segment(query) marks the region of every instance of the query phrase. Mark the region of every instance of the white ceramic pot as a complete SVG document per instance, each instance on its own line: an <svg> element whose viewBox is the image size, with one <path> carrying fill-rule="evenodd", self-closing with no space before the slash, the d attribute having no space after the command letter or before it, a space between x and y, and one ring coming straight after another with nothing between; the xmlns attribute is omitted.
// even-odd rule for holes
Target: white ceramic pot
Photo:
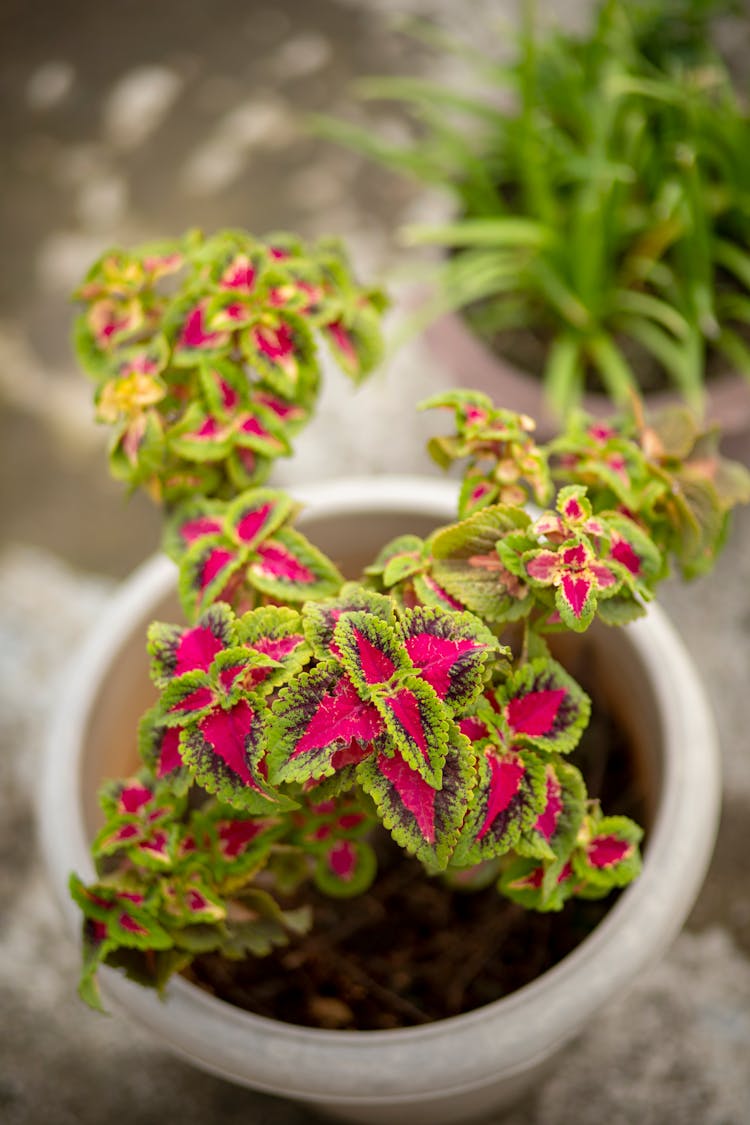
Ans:
<svg viewBox="0 0 750 1125"><path fill-rule="evenodd" d="M258 1017L216 999L178 977L170 983L165 1001L107 969L100 975L107 1005L122 1011L197 1066L247 1086L310 1103L334 1117L357 1122L461 1123L513 1101L538 1079L557 1051L662 953L680 929L701 886L712 848L718 817L720 785L718 749L711 714L690 659L663 614L652 608L646 617L625 628L589 630L591 656L604 671L641 753L641 766L650 787L653 815L641 877L624 892L597 928L557 966L508 997L467 1014L428 1025L400 1030L355 1032L314 1030ZM136 720L152 698L144 640L146 624L153 618L176 619L173 564L159 556L143 566L118 591L73 665L49 738L42 796L43 848L54 885L73 932L78 932L79 919L65 889L71 869L88 879L93 873L88 847L97 825L96 791L102 779L132 768ZM368 560L388 537L408 530L423 534L454 517L456 488L442 481L405 477L326 482L295 491L305 505L305 533L337 559Z"/></svg>

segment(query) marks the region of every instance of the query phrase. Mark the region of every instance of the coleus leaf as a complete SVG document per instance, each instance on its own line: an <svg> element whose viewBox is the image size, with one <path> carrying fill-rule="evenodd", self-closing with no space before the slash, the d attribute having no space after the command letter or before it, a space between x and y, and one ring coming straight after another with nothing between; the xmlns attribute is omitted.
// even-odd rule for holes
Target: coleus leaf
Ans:
<svg viewBox="0 0 750 1125"><path fill-rule="evenodd" d="M320 853L314 871L314 880L317 887L325 894L336 898L351 897L364 893L371 885L377 873L377 860L374 850L366 841L340 838L333 842Z"/></svg>
<svg viewBox="0 0 750 1125"><path fill-rule="evenodd" d="M495 636L477 617L469 613L446 613L434 609L416 608L403 614L398 627L408 657L421 676L454 712L464 709L475 700L482 690L485 670L490 660L496 665L511 653L506 646L500 646Z"/></svg>
<svg viewBox="0 0 750 1125"><path fill-rule="evenodd" d="M191 671L169 682L163 690L161 698L162 716L165 725L184 727L188 723L195 722L209 714L221 705L221 697L207 672L199 671Z"/></svg>
<svg viewBox="0 0 750 1125"><path fill-rule="evenodd" d="M326 847L332 840L343 838L350 839L359 838L370 833L376 822L372 812L364 807L358 795L348 794L335 798L320 798L319 790L315 787L307 793L300 809L296 810L291 819L293 831L288 838L294 843L307 848Z"/></svg>
<svg viewBox="0 0 750 1125"><path fill-rule="evenodd" d="M207 610L192 628L158 622L149 625L147 647L151 659L150 676L157 687L164 687L175 678L190 672L208 673L217 655L237 640L235 619L229 607L220 602Z"/></svg>
<svg viewBox="0 0 750 1125"><path fill-rule="evenodd" d="M413 666L402 646L400 638L394 627L373 614L361 611L348 611L341 616L335 626L332 646L348 675L363 698L373 698L376 688L390 684L398 674L401 679L413 671Z"/></svg>
<svg viewBox="0 0 750 1125"><path fill-rule="evenodd" d="M268 785L264 776L262 731L264 726L260 700L249 697L238 701L228 708L216 707L204 713L182 730L179 746L181 757L193 776L206 791L237 809L269 815L294 807L294 803Z"/></svg>
<svg viewBox="0 0 750 1125"><path fill-rule="evenodd" d="M590 717L591 705L590 700L577 683L558 662L543 658L521 666L506 684L502 692L503 709L513 743L548 752L568 753L577 745Z"/></svg>
<svg viewBox="0 0 750 1125"><path fill-rule="evenodd" d="M666 560L650 536L633 520L619 513L606 513L606 523L610 539L609 558L619 565L627 582L644 600L651 597L654 583L666 573Z"/></svg>
<svg viewBox="0 0 750 1125"><path fill-rule="evenodd" d="M183 500L176 507L167 521L162 539L162 548L168 556L178 563L188 548L198 541L206 537L214 537L222 533L226 506L223 502L202 497L198 500L194 499Z"/></svg>
<svg viewBox="0 0 750 1125"><path fill-rule="evenodd" d="M198 365L205 359L211 360L220 357L231 345L231 333L225 329L219 330L212 329L208 322L208 299L204 297L197 301L192 297L186 297L174 305L165 320L169 335L173 337L172 363L176 366L191 367Z"/></svg>
<svg viewBox="0 0 750 1125"><path fill-rule="evenodd" d="M528 612L531 602L527 588L504 564L498 555L497 544L505 535L529 527L530 519L525 512L501 504L478 511L458 525L439 531L432 540L433 563L431 572L438 584L465 606L487 622L516 620Z"/></svg>
<svg viewBox="0 0 750 1125"><path fill-rule="evenodd" d="M246 454L251 451L263 458L270 459L291 455L292 447L281 426L273 415L258 405L254 405L248 410L237 415L233 421L233 429L234 443L243 464L247 462ZM261 475L256 468L249 471L254 481L260 481L265 472Z"/></svg>
<svg viewBox="0 0 750 1125"><path fill-rule="evenodd" d="M99 882L87 887L74 873L69 880L70 893L86 918L93 922L97 940L131 948L148 950L168 949L173 943L171 937L154 915L142 892Z"/></svg>
<svg viewBox="0 0 750 1125"><path fill-rule="evenodd" d="M364 573L372 583L385 590L401 606L423 605L444 610L461 612L466 608L458 599L450 595L436 580L432 572L431 542L412 535L405 535L397 538L383 548L373 563L366 568Z"/></svg>
<svg viewBox="0 0 750 1125"><path fill-rule="evenodd" d="M439 788L434 787L397 752L392 757L382 753L369 756L357 769L357 778L363 789L374 801L383 824L391 833L395 841L422 861L436 869L445 869L460 832L476 778L474 754L468 741L452 728Z"/></svg>
<svg viewBox="0 0 750 1125"><path fill-rule="evenodd" d="M246 889L231 902L226 923L225 936L221 949L223 956L232 959L242 959L248 956L265 957L273 948L288 944L290 934L302 934L308 932L312 924L312 912L306 907L296 910L284 910L270 894L258 888L252 887Z"/></svg>
<svg viewBox="0 0 750 1125"><path fill-rule="evenodd" d="M151 771L142 769L137 775L105 782L98 794L99 804L107 817L136 817L151 823L177 815L182 809L184 803L171 790L168 786L160 785Z"/></svg>
<svg viewBox="0 0 750 1125"><path fill-rule="evenodd" d="M544 764L537 755L529 751L509 749L504 752L490 742L483 746L481 742L476 748L478 752L478 779L456 849L456 861L463 867L507 853L536 822L544 808L546 797L546 784Z"/></svg>
<svg viewBox="0 0 750 1125"><path fill-rule="evenodd" d="M298 673L310 658L310 648L305 638L300 614L289 607L280 606L258 608L245 614L237 620L237 636L239 643L261 659L246 670L242 685L247 689L264 695Z"/></svg>
<svg viewBox="0 0 750 1125"><path fill-rule="evenodd" d="M342 586L338 596L320 601L309 601L302 607L305 635L315 654L319 659L323 660L332 656L338 658L339 652L334 640L336 626L342 615L352 612L364 611L391 625L395 625L395 610L391 599L355 583L347 583Z"/></svg>
<svg viewBox="0 0 750 1125"><path fill-rule="evenodd" d="M185 803L171 793L167 785L145 784L141 778L132 778L124 781L109 783L100 795L100 802L106 814L106 822L93 841L91 850L97 864L106 857L117 855L125 856L137 867L148 867L162 870L170 868L175 863L181 827L178 821Z"/></svg>
<svg viewBox="0 0 750 1125"><path fill-rule="evenodd" d="M339 797L348 793L356 785L356 766L372 752L370 743L360 743L355 739L333 755L332 762L334 773L330 776L307 780L302 787L306 794L320 801Z"/></svg>
<svg viewBox="0 0 750 1125"><path fill-rule="evenodd" d="M245 570L242 557L236 548L226 545L212 537L202 537L193 543L180 561L178 588L181 605L188 619L193 619L207 607L221 600L230 603L236 602L238 589L242 586Z"/></svg>
<svg viewBox="0 0 750 1125"><path fill-rule="evenodd" d="M568 762L555 760L546 764L544 804L537 818L531 826L521 837L515 846L517 853L551 861L546 870L542 888L543 895L552 892L551 882L557 885L557 877L570 856L583 821L586 805L586 788L580 772Z"/></svg>
<svg viewBox="0 0 750 1125"><path fill-rule="evenodd" d="M282 524L296 512L296 506L286 494L269 489L255 489L240 496L230 504L209 503L185 505L172 520L166 538L166 547L180 563L179 591L186 614L191 615L220 597L232 602L247 581L259 588L268 584L269 577L275 581L276 596L294 598L294 582L304 581L306 591L319 592L321 580L328 582L324 589L330 593L342 580L328 560L297 533L282 531ZM294 536L291 550L287 542L268 539L275 532L283 537Z"/></svg>
<svg viewBox="0 0 750 1125"><path fill-rule="evenodd" d="M323 335L327 340L336 359L341 368L355 383L359 383L381 361L383 350L380 317L377 311L368 304L360 303L344 317L332 321L322 327Z"/></svg>
<svg viewBox="0 0 750 1125"><path fill-rule="evenodd" d="M274 783L295 781L304 782L330 776L349 762L344 759L353 743L370 753L377 746L384 746L387 739L385 721L374 703L361 699L352 681L334 661L318 664L312 671L301 673L292 684L282 689L274 705L268 737L269 750L267 760L270 780Z"/></svg>
<svg viewBox="0 0 750 1125"><path fill-rule="evenodd" d="M245 884L249 876L264 864L275 842L284 835L286 828L283 817L263 816L238 816L236 812L217 803L201 809L193 818L192 827L202 855L210 856L211 871L216 882L225 893Z"/></svg>
<svg viewBox="0 0 750 1125"><path fill-rule="evenodd" d="M309 327L303 317L290 311L280 311L274 314L270 312L254 324L240 332L239 345L246 360L259 375L262 381L272 392L309 406L317 392L318 374L315 344Z"/></svg>
<svg viewBox="0 0 750 1125"><path fill-rule="evenodd" d="M217 416L206 409L201 403L194 401L187 406L181 418L168 430L166 438L169 451L176 457L198 462L216 462L224 460L230 452L234 444L234 436L231 422Z"/></svg>
<svg viewBox="0 0 750 1125"><path fill-rule="evenodd" d="M573 871L571 862L567 861L560 870L556 864L540 863L538 859L520 857L511 861L505 869L498 883L498 889L505 897L527 909L532 909L541 912L558 912L579 888L579 883Z"/></svg>
<svg viewBox="0 0 750 1125"><path fill-rule="evenodd" d="M224 536L236 544L251 549L272 535L296 513L298 507L287 494L276 490L260 488L252 490L238 497L225 507L223 530Z"/></svg>
<svg viewBox="0 0 750 1125"><path fill-rule="evenodd" d="M373 700L384 720L390 739L389 749L394 746L397 753L412 770L417 772L431 785L440 786L447 749L453 728L449 711L427 683L415 677L410 677L406 682L394 684L389 690L375 694Z"/></svg>
<svg viewBox="0 0 750 1125"><path fill-rule="evenodd" d="M547 587L554 592L554 604L564 624L573 631L581 632L587 629L595 615L599 597L611 597L618 593L624 578L619 568L599 559L584 539L567 539L556 550L532 549L525 554L523 559L528 580L534 586Z"/></svg>
<svg viewBox="0 0 750 1125"><path fill-rule="evenodd" d="M429 607L459 612L463 611L467 608L459 599L452 595L438 582L433 573L426 571L413 576L413 589L415 597L419 604Z"/></svg>
<svg viewBox="0 0 750 1125"><path fill-rule="evenodd" d="M162 892L165 914L179 926L189 926L205 923L215 924L224 920L227 913L226 905L219 895L207 883L196 870L177 877L168 879L163 883Z"/></svg>
<svg viewBox="0 0 750 1125"><path fill-rule="evenodd" d="M108 822L92 843L92 853L98 858L124 853L138 866L155 867L161 869L168 869L173 865L175 858L175 833L170 825L149 825L137 823L134 819L121 818L117 820Z"/></svg>
<svg viewBox="0 0 750 1125"><path fill-rule="evenodd" d="M482 472L466 472L461 485L459 496L459 511L464 518L472 515L477 511L495 504L500 500L501 492L500 486L495 482L487 478Z"/></svg>
<svg viewBox="0 0 750 1125"><path fill-rule="evenodd" d="M424 540L415 535L407 534L396 538L383 547L374 561L365 568L365 575L379 577L386 588L392 586L420 571L424 565Z"/></svg>
<svg viewBox="0 0 750 1125"><path fill-rule="evenodd" d="M248 564L245 575L250 584L262 593L280 601L290 600L299 602L331 596L338 591L345 579L332 562L301 533L293 529L284 527L278 530L273 537L261 543L256 547L252 561Z"/></svg>
<svg viewBox="0 0 750 1125"><path fill-rule="evenodd" d="M168 682L163 689L161 699L163 720L168 725L182 725L198 719L212 709L230 706L243 697L254 680L262 681L269 663L268 658L245 646L236 645L219 651L212 661L208 671L197 669L188 671Z"/></svg>
<svg viewBox="0 0 750 1125"><path fill-rule="evenodd" d="M138 748L140 758L159 780L168 778L171 791L176 796L185 795L192 782L191 774L183 765L179 744L181 731L180 727L164 724L161 708L158 704L146 712L140 722L138 732Z"/></svg>
<svg viewBox="0 0 750 1125"><path fill-rule="evenodd" d="M587 819L578 837L578 845L572 856L572 866L576 877L583 885L578 891L585 897L599 897L613 888L627 885L640 872L641 862L639 843L643 835L643 830L629 818L622 816L592 816Z"/></svg>
<svg viewBox="0 0 750 1125"><path fill-rule="evenodd" d="M456 624L452 640L450 615L445 615L442 632L436 623L441 616L438 610L415 616L407 609L401 628L396 629L374 615L363 612L348 612L340 618L334 630L334 641L340 660L361 698L372 700L382 716L393 744L408 763L434 785L438 785L450 728L450 711L441 701L440 693L451 693L450 668L457 670L461 657L468 665L472 660L479 669L489 648L464 635L468 620ZM412 661L404 643L403 628L410 632L412 646L421 666ZM465 678L463 685L466 692L479 693L481 682L476 683L476 692ZM431 674L439 691L429 682Z"/></svg>

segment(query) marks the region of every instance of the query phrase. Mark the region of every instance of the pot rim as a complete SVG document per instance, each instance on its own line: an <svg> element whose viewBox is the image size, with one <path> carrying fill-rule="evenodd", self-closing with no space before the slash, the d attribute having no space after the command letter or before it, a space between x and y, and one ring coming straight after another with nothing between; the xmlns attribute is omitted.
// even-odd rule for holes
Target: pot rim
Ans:
<svg viewBox="0 0 750 1125"><path fill-rule="evenodd" d="M518 1074L571 1036L570 1004L574 1003L573 1030L582 1028L594 1013L668 946L680 929L705 876L718 823L720 784L718 744L711 709L690 658L663 612L652 605L646 616L618 630L645 667L658 699L671 698L677 705L661 714L665 752L661 793L639 878L627 888L602 921L576 949L540 977L506 997L475 1010L423 1026L381 1031L342 1031L305 1028L249 1013L211 996L179 977L170 981L164 1000L105 968L101 985L108 999L206 1069L257 1088L310 1100L366 1102L445 1095L497 1081L499 1073ZM67 895L67 875L73 869L87 879L93 872L83 820L83 794L78 775L86 718L95 702L97 690L123 639L152 603L174 586L175 566L163 556L156 556L141 565L113 596L66 673L46 749L39 807L42 851L68 925L78 930L78 913ZM292 489L293 496L309 507L309 518L368 512L417 511L450 521L458 492L455 482L415 476L384 476L331 480ZM335 1052L335 1086L325 1062ZM247 1075L252 1040L254 1075ZM362 1070L362 1051L368 1055L367 1071Z"/></svg>

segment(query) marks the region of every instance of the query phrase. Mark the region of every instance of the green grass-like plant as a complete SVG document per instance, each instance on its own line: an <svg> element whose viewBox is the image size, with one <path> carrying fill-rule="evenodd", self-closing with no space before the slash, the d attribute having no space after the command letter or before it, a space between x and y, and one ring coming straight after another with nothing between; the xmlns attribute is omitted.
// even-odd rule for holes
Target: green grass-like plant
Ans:
<svg viewBox="0 0 750 1125"><path fill-rule="evenodd" d="M635 392L671 385L694 407L702 406L707 372L723 364L750 376L750 119L722 59L707 45L711 17L728 4L702 0L648 0L640 4L601 0L587 34L539 30L532 3L527 1L514 57L506 64L461 48L481 85L478 94L455 93L436 81L395 77L365 79L357 88L362 98L392 100L402 105L415 131L410 143L394 144L351 122L317 118L315 129L392 169L452 194L456 213L453 222L405 229L406 242L444 247L446 255L438 269L438 291L424 311L425 318L461 308L475 329L498 350L508 350L522 333L526 353L536 357L551 407L564 416L588 389L604 390L617 405L627 402Z"/></svg>

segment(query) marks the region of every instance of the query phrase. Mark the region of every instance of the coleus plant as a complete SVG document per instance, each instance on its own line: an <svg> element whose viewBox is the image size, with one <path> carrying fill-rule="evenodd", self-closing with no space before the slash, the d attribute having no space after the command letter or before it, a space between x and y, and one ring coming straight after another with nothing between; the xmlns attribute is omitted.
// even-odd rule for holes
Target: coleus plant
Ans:
<svg viewBox="0 0 750 1125"><path fill-rule="evenodd" d="M321 381L318 340L324 340L343 371L356 382L372 370L381 352L380 315L386 305L382 291L357 285L340 244L326 240L308 248L299 238L280 233L261 240L241 231L223 231L208 239L195 230L183 237L133 250L113 249L101 255L74 296L84 305L75 323L74 344L83 367L96 381L95 399L98 419L114 427L109 461L112 473L133 487L143 487L165 505L190 495L229 497L265 479L275 458L290 453L289 437L308 421Z"/></svg>
<svg viewBox="0 0 750 1125"><path fill-rule="evenodd" d="M307 883L329 896L361 895L377 877L379 846L387 833L432 876L466 888L495 882L501 894L531 909L558 912L571 897L599 898L632 880L639 871L641 827L591 800L575 754L593 707L588 695L553 654L556 632L584 633L596 618L615 626L638 616L674 563L689 577L705 571L721 546L732 505L750 500L750 474L718 455L716 440L681 409L647 423L639 416L606 425L581 418L545 447L534 442L532 422L471 391L442 394L424 405L452 413L455 432L432 440L430 451L441 466L465 462L456 521L424 539L407 533L385 545L357 581L345 581L335 565L292 526L297 507L285 493L259 485L233 492L237 449L201 461L183 440L187 419L217 409L212 373L230 371L198 348L191 367L168 359L185 338L185 319L199 317L201 335L219 333L237 293L201 295L228 274L279 279L277 257L268 249L238 264L236 247L258 244L237 234L184 245L201 265L177 324L171 303L161 321L150 281L138 300L140 322L172 348L161 370L165 401L191 380L197 398L139 424L138 435L159 429L156 446L129 438L132 415L115 419L115 463L121 465L125 446L137 450L131 484L141 483L169 507L163 546L178 564L183 623L152 623L146 639L157 699L141 721L133 776L107 783L100 797L105 821L92 846L97 878L89 886L73 875L70 889L84 916L83 998L98 1006L97 969L104 963L159 989L198 955L213 951L231 960L262 955L315 924L311 909L298 903ZM249 353L235 340L231 382L243 418L255 394L269 395L265 357L248 373ZM351 320L332 303L315 326L355 340L357 316L373 313L358 289ZM98 402L130 377L99 356L102 371ZM108 257L141 284L147 255ZM78 330L91 346L108 305ZM276 411L275 434L299 417ZM87 283L83 299L102 300Z"/></svg>

